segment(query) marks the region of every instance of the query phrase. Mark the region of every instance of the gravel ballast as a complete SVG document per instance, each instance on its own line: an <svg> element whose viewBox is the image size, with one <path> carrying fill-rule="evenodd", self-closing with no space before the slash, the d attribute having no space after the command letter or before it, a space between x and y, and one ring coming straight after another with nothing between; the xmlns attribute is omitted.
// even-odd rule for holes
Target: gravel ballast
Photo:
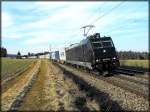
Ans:
<svg viewBox="0 0 150 112"><path fill-rule="evenodd" d="M113 101L117 101L120 105L122 107L126 110L135 111L147 111L148 109L149 104L148 100L145 99L139 96L137 96L137 95L123 89L119 87L115 86L114 85L104 81L91 76L86 73L80 72L76 70L69 67L67 67L63 65L60 65L63 67L67 70L74 73L74 75L75 75L81 78L91 85L94 86L100 90L104 92L109 94L109 95Z"/></svg>

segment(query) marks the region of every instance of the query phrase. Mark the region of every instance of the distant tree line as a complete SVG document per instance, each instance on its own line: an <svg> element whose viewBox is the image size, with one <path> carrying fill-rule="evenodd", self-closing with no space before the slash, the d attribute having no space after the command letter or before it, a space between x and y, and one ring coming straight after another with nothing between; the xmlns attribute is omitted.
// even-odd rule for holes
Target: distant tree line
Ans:
<svg viewBox="0 0 150 112"><path fill-rule="evenodd" d="M130 59L132 59L145 60L149 59L149 53L147 52L142 52L128 51L119 51L117 52L119 59L123 60ZM0 57L7 57L7 49L3 47L0 47ZM17 59L21 59L21 57L22 59L21 54L19 50L16 57ZM28 52L27 58L28 57L34 55L33 53ZM35 55L37 56L41 53L37 54Z"/></svg>
<svg viewBox="0 0 150 112"><path fill-rule="evenodd" d="M7 49L3 47L0 47L0 57L8 57L9 54L7 54ZM21 53L18 51L16 58L19 59L21 59Z"/></svg>
<svg viewBox="0 0 150 112"><path fill-rule="evenodd" d="M127 51L119 51L117 52L119 59L124 59L122 60L127 59L132 59L145 60L146 59L147 60L149 56L149 53L147 52L141 52Z"/></svg>
<svg viewBox="0 0 150 112"><path fill-rule="evenodd" d="M0 57L6 57L7 55L7 49L3 47L0 47Z"/></svg>

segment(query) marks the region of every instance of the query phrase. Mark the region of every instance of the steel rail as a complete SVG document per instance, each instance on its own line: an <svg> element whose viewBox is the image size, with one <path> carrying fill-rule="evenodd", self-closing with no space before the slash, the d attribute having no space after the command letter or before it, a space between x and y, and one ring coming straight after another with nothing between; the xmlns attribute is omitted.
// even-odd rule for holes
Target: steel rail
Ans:
<svg viewBox="0 0 150 112"><path fill-rule="evenodd" d="M148 92L147 94L142 91L138 91L137 89L130 86L124 85L118 82L114 81L114 80L107 77L105 77L97 74L100 74L97 72L93 72L93 71L90 73L88 73L82 70L79 71L87 74L85 75L89 75L98 79L102 80L115 86L119 87L132 93L138 95L136 96L140 96L144 98L144 99L148 99ZM65 68L69 66L63 65L66 67L63 67L64 69L68 71L68 70ZM74 74L77 74L72 71L71 72ZM71 66L70 68L72 68Z"/></svg>

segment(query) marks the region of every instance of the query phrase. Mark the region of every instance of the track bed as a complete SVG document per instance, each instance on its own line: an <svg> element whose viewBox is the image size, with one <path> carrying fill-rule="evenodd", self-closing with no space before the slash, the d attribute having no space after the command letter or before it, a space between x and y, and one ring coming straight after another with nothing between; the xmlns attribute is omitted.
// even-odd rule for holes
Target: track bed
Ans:
<svg viewBox="0 0 150 112"><path fill-rule="evenodd" d="M128 85L127 87L125 84L127 82L125 79L122 85L119 80L117 80L113 75L111 79L111 77L107 77L95 76L94 74L88 73L81 71L78 70L74 68L63 65L58 65L60 66L67 71L71 73L80 79L84 80L88 84L95 87L96 88L100 91L104 92L105 93L109 94L109 96L112 101L115 101L120 105L117 107L121 106L124 110L137 111L147 111L148 109L148 99L145 98L149 98L146 96L146 97L142 97L145 96L145 92L143 96L142 96L142 92L138 91L139 88L137 88L137 89L130 84L130 90ZM140 84L139 86L141 86ZM136 92L137 91L139 92Z"/></svg>

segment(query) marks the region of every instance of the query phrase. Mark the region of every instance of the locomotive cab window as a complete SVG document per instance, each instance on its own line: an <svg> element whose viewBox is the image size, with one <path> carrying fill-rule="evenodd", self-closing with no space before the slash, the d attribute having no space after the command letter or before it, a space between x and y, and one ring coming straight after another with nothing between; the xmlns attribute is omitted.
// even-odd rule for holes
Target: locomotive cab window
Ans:
<svg viewBox="0 0 150 112"><path fill-rule="evenodd" d="M95 49L105 47L114 47L112 41L94 41L96 42L92 42L93 46Z"/></svg>
<svg viewBox="0 0 150 112"><path fill-rule="evenodd" d="M92 42L94 48L101 48L102 46L101 42L99 41L95 42Z"/></svg>
<svg viewBox="0 0 150 112"><path fill-rule="evenodd" d="M103 41L102 43L103 47L113 47L112 41Z"/></svg>

